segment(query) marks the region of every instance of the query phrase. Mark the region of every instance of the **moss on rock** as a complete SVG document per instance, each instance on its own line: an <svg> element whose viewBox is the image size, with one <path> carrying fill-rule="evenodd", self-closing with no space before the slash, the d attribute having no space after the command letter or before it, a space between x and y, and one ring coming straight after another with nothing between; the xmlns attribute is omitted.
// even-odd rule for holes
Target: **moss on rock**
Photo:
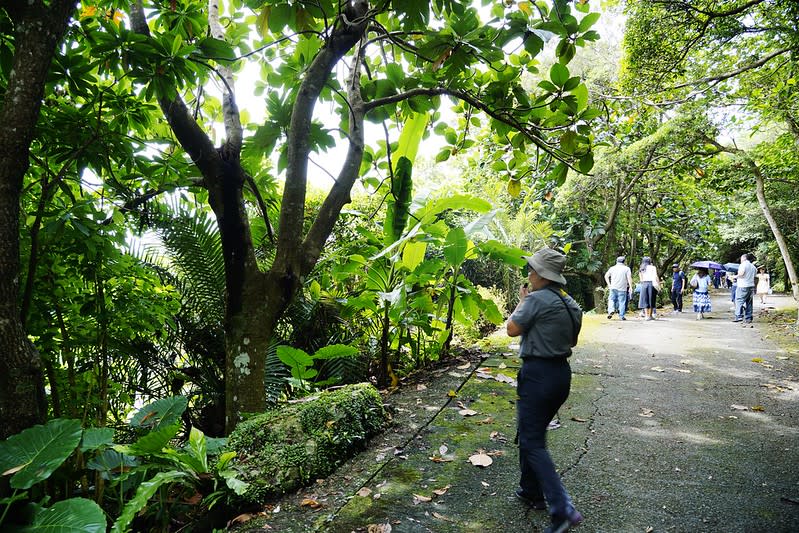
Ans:
<svg viewBox="0 0 799 533"><path fill-rule="evenodd" d="M249 501L258 502L269 496L293 490L317 478L327 476L345 460L364 448L368 439L378 433L387 425L389 418L379 393L371 384L347 385L335 391L325 392L309 400L281 407L249 419L239 424L229 438L227 448L236 451L242 471L241 478L249 483L250 487L244 497Z"/></svg>

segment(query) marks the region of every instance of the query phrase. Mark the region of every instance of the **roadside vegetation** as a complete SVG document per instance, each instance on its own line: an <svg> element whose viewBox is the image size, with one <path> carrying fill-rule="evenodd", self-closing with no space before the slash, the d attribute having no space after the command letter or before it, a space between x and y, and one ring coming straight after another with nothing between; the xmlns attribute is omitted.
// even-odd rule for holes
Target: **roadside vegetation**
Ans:
<svg viewBox="0 0 799 533"><path fill-rule="evenodd" d="M771 273L773 289L799 295L794 260L799 254L796 186L799 173L799 4L791 0L677 0L407 1L163 0L0 1L0 95L0 350L7 355L0 360L0 527L12 520L39 529L55 518L79 531L198 528L212 507L233 511L247 488L238 453L224 447L235 426L329 389L368 381L382 391L398 386L402 378L449 358L492 332L515 306L525 255L545 245L567 253L568 289L587 311L596 307L604 270L621 254L633 267L648 254L661 272L702 258L728 263L748 251ZM793 311L784 333L792 340L798 313Z"/></svg>

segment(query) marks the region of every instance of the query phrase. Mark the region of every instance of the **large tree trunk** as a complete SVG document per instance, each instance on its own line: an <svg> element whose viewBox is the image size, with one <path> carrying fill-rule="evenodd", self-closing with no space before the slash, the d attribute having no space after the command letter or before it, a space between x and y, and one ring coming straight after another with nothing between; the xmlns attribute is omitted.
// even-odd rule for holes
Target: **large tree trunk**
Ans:
<svg viewBox="0 0 799 533"><path fill-rule="evenodd" d="M53 0L47 8L40 2L2 2L14 25L14 60L0 114L0 355L0 440L44 420L47 407L43 384L42 365L37 351L28 338L22 324L18 305L20 268L19 247L20 198L24 176L29 166L29 151L41 107L46 76L58 44L62 39L76 4L75 0Z"/></svg>
<svg viewBox="0 0 799 533"><path fill-rule="evenodd" d="M351 189L358 176L363 154L363 122L365 111L360 95L359 60L355 63L347 90L350 110L349 151L341 171L307 234L303 232L308 157L310 150L310 132L314 106L334 67L355 45L365 32L367 21L364 17L369 4L360 2L350 18L359 22L339 21L303 77L293 109L288 138L288 167L282 202L276 256L268 273L260 271L256 261L243 194L246 172L241 166L240 157L242 135L239 114L232 91L233 81L229 70L222 69L227 84L223 102L227 140L218 150L192 116L182 99L159 99L159 104L177 138L203 175L203 186L209 190L209 203L215 214L219 225L225 265L226 290L225 335L226 339L225 388L225 423L227 432L231 432L243 414L263 411L265 407L264 373L266 356L277 323L301 286L302 281L316 263L343 206L349 201ZM133 31L150 34L140 0L130 6ZM216 0L209 0L209 22L216 38L224 37L218 26L218 9Z"/></svg>
<svg viewBox="0 0 799 533"><path fill-rule="evenodd" d="M757 199L762 212L768 223L780 251L791 286L791 290L794 300L799 302L799 286L797 283L797 273L791 258L787 244L772 214L765 195L764 180L763 176L759 168L754 161L747 159L749 164L752 169L755 176L756 192ZM799 325L799 310L797 316L797 325Z"/></svg>

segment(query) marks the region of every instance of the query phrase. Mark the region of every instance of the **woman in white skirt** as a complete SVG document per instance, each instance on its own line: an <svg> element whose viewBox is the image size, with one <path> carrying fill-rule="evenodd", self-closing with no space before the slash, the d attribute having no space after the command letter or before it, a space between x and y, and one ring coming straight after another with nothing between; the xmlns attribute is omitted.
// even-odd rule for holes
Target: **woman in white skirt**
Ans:
<svg viewBox="0 0 799 533"><path fill-rule="evenodd" d="M694 288L693 297L693 310L697 314L696 319L699 320L705 318L704 313L712 311L708 288L711 282L707 269L699 268L690 281L690 285Z"/></svg>
<svg viewBox="0 0 799 533"><path fill-rule="evenodd" d="M761 305L766 305L766 299L770 289L770 278L769 274L765 272L765 267L760 267L757 276L756 294L760 297L760 301Z"/></svg>

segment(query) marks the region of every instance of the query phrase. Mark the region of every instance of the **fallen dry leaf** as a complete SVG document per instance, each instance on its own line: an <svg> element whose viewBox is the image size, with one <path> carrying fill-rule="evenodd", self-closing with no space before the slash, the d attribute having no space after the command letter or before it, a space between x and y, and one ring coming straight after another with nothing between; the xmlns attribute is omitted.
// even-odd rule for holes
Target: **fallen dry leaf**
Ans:
<svg viewBox="0 0 799 533"><path fill-rule="evenodd" d="M439 446L439 454L443 456L444 455L448 452L448 446L445 444L443 444Z"/></svg>
<svg viewBox="0 0 799 533"><path fill-rule="evenodd" d="M655 412L651 409L645 408L641 408L641 413L640 411L639 416L646 417L653 417Z"/></svg>
<svg viewBox="0 0 799 533"><path fill-rule="evenodd" d="M447 394L448 397L453 397L457 396L457 393L452 389L450 389Z"/></svg>
<svg viewBox="0 0 799 533"><path fill-rule="evenodd" d="M730 407L734 410L747 411L749 407L745 406L736 404L732 404Z"/></svg>
<svg viewBox="0 0 799 533"><path fill-rule="evenodd" d="M475 466L485 467L489 466L493 463L493 459L488 455L481 451L469 457L469 462Z"/></svg>
<svg viewBox="0 0 799 533"><path fill-rule="evenodd" d="M485 482L486 481L481 481L481 483L484 487L488 487L490 486L489 483Z"/></svg>
<svg viewBox="0 0 799 533"><path fill-rule="evenodd" d="M495 419L492 417L488 417L478 422L479 424L483 424L485 425L494 423Z"/></svg>
<svg viewBox="0 0 799 533"><path fill-rule="evenodd" d="M437 519L449 522L456 522L453 519L436 512L432 512L432 516Z"/></svg>
<svg viewBox="0 0 799 533"><path fill-rule="evenodd" d="M570 418L573 421L583 423L587 422L587 420L579 417L574 416Z"/></svg>
<svg viewBox="0 0 799 533"><path fill-rule="evenodd" d="M762 363L764 361L763 359L759 357L756 357L751 359L751 361L755 363Z"/></svg>
<svg viewBox="0 0 799 533"><path fill-rule="evenodd" d="M254 518L257 515L250 513L243 513L238 515L229 521L228 522L228 526L239 523L244 523Z"/></svg>
<svg viewBox="0 0 799 533"><path fill-rule="evenodd" d="M367 533L392 533L392 526L388 523L383 524L369 524L367 527Z"/></svg>
<svg viewBox="0 0 799 533"><path fill-rule="evenodd" d="M463 370L468 369L471 365L472 364L468 362L466 363L465 363L456 367L458 369Z"/></svg>
<svg viewBox="0 0 799 533"><path fill-rule="evenodd" d="M460 411L459 409L459 414L465 417L472 416L473 416L479 413L478 412L471 409L461 409Z"/></svg>
<svg viewBox="0 0 799 533"><path fill-rule="evenodd" d="M678 369L674 369L678 372L685 373L691 373L691 370L685 369Z"/></svg>
<svg viewBox="0 0 799 533"><path fill-rule="evenodd" d="M322 507L322 504L316 500L311 498L305 498L301 501L300 506L303 507L309 507L313 509L317 509Z"/></svg>
<svg viewBox="0 0 799 533"><path fill-rule="evenodd" d="M427 389L426 385L422 384L417 384L416 389L418 391L423 391Z"/></svg>
<svg viewBox="0 0 799 533"><path fill-rule="evenodd" d="M426 503L432 501L432 497L422 496L424 495L413 494L413 501L414 505L418 505L420 503Z"/></svg>
<svg viewBox="0 0 799 533"><path fill-rule="evenodd" d="M657 372L665 372L665 368L664 370L662 367L656 366L654 368L653 366L650 370Z"/></svg>
<svg viewBox="0 0 799 533"><path fill-rule="evenodd" d="M494 451L487 452L487 455L494 457L504 456L505 454L505 452L501 450L492 450Z"/></svg>
<svg viewBox="0 0 799 533"><path fill-rule="evenodd" d="M362 488L358 490L356 494L361 497L367 497L372 493L371 489L370 489L366 487L362 487Z"/></svg>
<svg viewBox="0 0 799 533"><path fill-rule="evenodd" d="M765 408L763 406L759 405L754 405L756 406L752 406L751 409L752 411L756 411L760 412L765 411Z"/></svg>
<svg viewBox="0 0 799 533"><path fill-rule="evenodd" d="M454 461L454 455L440 456L442 455L434 455L429 457L430 460L437 463L450 462Z"/></svg>
<svg viewBox="0 0 799 533"><path fill-rule="evenodd" d="M434 489L432 492L438 496L442 496L452 487L449 484L439 489Z"/></svg>

